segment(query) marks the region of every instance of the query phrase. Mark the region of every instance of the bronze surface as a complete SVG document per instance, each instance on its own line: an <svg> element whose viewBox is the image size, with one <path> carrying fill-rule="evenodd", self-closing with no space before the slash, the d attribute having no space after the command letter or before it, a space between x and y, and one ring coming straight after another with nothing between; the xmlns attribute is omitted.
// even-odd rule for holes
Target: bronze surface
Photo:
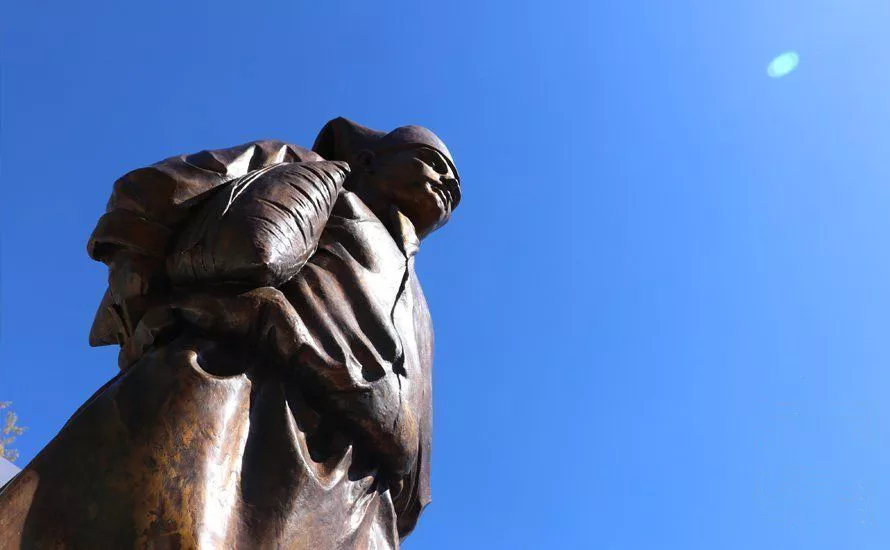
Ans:
<svg viewBox="0 0 890 550"><path fill-rule="evenodd" d="M446 223L460 200L460 181L450 153L432 131L407 126L386 134L337 118L324 127L312 150L271 140L176 157L130 172L115 183L107 208L88 242L88 254L109 267L109 285L89 335L91 345L120 345L120 373L86 401L52 441L0 493L0 548L226 548L395 549L414 527L429 499L433 326L413 264L421 239Z"/></svg>

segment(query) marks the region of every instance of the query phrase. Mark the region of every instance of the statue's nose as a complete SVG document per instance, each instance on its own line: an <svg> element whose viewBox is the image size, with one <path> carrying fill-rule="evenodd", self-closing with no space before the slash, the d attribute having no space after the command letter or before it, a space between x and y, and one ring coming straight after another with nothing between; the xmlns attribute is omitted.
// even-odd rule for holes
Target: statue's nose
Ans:
<svg viewBox="0 0 890 550"><path fill-rule="evenodd" d="M461 189L459 181L455 178L448 177L444 177L439 180L446 186L449 191L453 199L452 209L457 206L461 199Z"/></svg>

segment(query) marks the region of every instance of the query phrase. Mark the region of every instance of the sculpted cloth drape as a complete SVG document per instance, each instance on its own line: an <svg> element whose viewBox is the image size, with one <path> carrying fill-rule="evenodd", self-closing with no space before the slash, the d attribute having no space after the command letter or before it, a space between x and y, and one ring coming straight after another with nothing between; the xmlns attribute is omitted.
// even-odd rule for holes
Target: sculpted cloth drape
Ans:
<svg viewBox="0 0 890 550"><path fill-rule="evenodd" d="M109 287L90 336L93 345L120 344L122 371L79 409L57 436L0 494L0 548L397 548L429 500L432 333L429 313L412 265L418 242L410 221L395 211L387 220L374 215L358 197L341 187L349 168L343 163L329 163L310 150L274 141L260 141L233 148L173 158L130 173L117 182L107 211L90 240L90 255L110 265ZM269 221L256 208L279 209L283 183L292 195L293 233L300 233L298 250L257 249L257 242L238 234L236 211L259 226ZM264 270L263 259L285 265L285 271ZM200 239L217 234L226 235L221 247Z"/></svg>

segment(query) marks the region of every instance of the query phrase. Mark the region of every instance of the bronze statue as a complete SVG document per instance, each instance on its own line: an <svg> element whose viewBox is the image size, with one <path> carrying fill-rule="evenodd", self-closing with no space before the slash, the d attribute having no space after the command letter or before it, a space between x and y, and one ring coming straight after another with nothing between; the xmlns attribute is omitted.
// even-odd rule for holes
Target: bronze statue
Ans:
<svg viewBox="0 0 890 550"><path fill-rule="evenodd" d="M90 398L27 467L0 491L0 548L227 548L394 549L413 528L429 498L432 332L428 309L413 267L419 240L447 222L460 199L459 178L449 151L431 131L409 125L384 134L339 117L325 125L311 150L275 141L258 141L231 148L175 157L129 173L116 182L106 211L89 240L89 255L109 266L109 285L90 334L91 345L120 345L120 373Z"/></svg>

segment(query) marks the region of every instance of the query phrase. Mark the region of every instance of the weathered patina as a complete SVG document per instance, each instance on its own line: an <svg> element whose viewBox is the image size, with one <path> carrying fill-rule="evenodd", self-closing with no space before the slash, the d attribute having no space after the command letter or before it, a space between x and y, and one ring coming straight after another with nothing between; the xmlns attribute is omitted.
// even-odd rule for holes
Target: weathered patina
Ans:
<svg viewBox="0 0 890 550"><path fill-rule="evenodd" d="M410 125L384 134L340 118L326 124L312 150L272 140L171 158L127 174L115 183L110 201L89 242L89 255L109 266L109 285L90 334L91 345L120 345L120 373L89 399L39 455L0 492L0 546L7 548L395 548L414 527L429 498L433 334L429 312L413 266L420 240L447 222L460 199L459 178L449 151L431 131Z"/></svg>

